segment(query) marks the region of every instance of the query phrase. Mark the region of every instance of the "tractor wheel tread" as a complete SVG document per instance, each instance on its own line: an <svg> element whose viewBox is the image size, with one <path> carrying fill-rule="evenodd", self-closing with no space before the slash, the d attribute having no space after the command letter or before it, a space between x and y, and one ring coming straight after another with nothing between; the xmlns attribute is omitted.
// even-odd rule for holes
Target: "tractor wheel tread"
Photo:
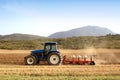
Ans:
<svg viewBox="0 0 120 80"><path fill-rule="evenodd" d="M26 66L27 65L33 65L37 64L37 60L35 56L31 55L29 55L24 58ZM33 62L29 63L28 64L28 60L30 57L32 61L33 59Z"/></svg>
<svg viewBox="0 0 120 80"><path fill-rule="evenodd" d="M57 65L61 64L62 60L62 56L58 53L50 53L48 56L47 61L49 65ZM60 60L56 63L55 64L50 61L50 57L53 55L56 55L59 59Z"/></svg>

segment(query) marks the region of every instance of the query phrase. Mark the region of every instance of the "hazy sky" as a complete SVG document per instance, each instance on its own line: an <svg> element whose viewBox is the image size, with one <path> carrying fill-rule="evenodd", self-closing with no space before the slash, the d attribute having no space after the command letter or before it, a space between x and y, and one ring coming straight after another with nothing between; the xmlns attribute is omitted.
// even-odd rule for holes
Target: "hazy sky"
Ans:
<svg viewBox="0 0 120 80"><path fill-rule="evenodd" d="M93 25L98 26L105 27L117 33L120 33L120 0L0 0L0 34L4 35L6 34L19 33L32 34L44 36L47 36L55 32L62 31L64 31L80 27L89 25Z"/></svg>

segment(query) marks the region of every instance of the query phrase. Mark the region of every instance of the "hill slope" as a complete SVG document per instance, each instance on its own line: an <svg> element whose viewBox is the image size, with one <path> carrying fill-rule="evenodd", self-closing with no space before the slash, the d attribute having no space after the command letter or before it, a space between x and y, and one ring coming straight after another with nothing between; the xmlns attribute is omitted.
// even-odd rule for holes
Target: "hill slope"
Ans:
<svg viewBox="0 0 120 80"><path fill-rule="evenodd" d="M35 35L25 34L20 34L17 33L13 34L0 36L0 40L33 40L43 38L45 38L40 36Z"/></svg>
<svg viewBox="0 0 120 80"><path fill-rule="evenodd" d="M96 26L86 26L84 27L78 28L67 31L59 32L57 32L47 37L52 38L63 38L67 37L80 36L103 36L107 34L113 34L115 33L110 30L109 29Z"/></svg>
<svg viewBox="0 0 120 80"><path fill-rule="evenodd" d="M0 39L2 36L3 35L0 35Z"/></svg>

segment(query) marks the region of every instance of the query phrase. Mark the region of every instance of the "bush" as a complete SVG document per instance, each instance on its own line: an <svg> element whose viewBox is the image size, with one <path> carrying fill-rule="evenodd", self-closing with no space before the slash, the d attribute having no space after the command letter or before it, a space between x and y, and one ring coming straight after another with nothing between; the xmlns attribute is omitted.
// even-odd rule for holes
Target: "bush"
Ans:
<svg viewBox="0 0 120 80"><path fill-rule="evenodd" d="M42 46L41 43L48 42L56 42L58 43L58 47L64 49L82 49L91 47L98 48L103 48L116 49L120 49L120 35L108 35L104 36L101 36L97 37L93 36L79 37L63 38L59 38L55 39L57 38L53 39L55 38L52 39L48 38L36 40L0 40L0 49L18 49L16 50L21 49L41 49L43 48L43 44Z"/></svg>

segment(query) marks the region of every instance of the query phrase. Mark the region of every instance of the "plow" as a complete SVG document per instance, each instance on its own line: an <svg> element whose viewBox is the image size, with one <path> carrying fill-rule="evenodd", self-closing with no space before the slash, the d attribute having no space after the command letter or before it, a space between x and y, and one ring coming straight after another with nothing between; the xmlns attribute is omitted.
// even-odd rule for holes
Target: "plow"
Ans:
<svg viewBox="0 0 120 80"><path fill-rule="evenodd" d="M82 56L78 55L78 56L73 55L71 58L72 59L67 59L67 56L63 56L63 60L62 64L73 64L77 65L75 64L82 65L95 65L95 62L93 60L93 56L89 56L89 58L88 60L88 56Z"/></svg>
<svg viewBox="0 0 120 80"><path fill-rule="evenodd" d="M61 64L65 65L69 64L78 65L95 65L95 61L93 60L93 56L92 55L90 56L83 55L85 56L77 55L73 55L70 57L66 56L68 55L61 56L60 52L57 50L57 43L55 42L47 42L45 43L44 44L44 48L41 50L35 50L31 51L30 55L25 56L24 59L26 65L35 65L40 63L40 61L47 61L48 65L57 65Z"/></svg>

